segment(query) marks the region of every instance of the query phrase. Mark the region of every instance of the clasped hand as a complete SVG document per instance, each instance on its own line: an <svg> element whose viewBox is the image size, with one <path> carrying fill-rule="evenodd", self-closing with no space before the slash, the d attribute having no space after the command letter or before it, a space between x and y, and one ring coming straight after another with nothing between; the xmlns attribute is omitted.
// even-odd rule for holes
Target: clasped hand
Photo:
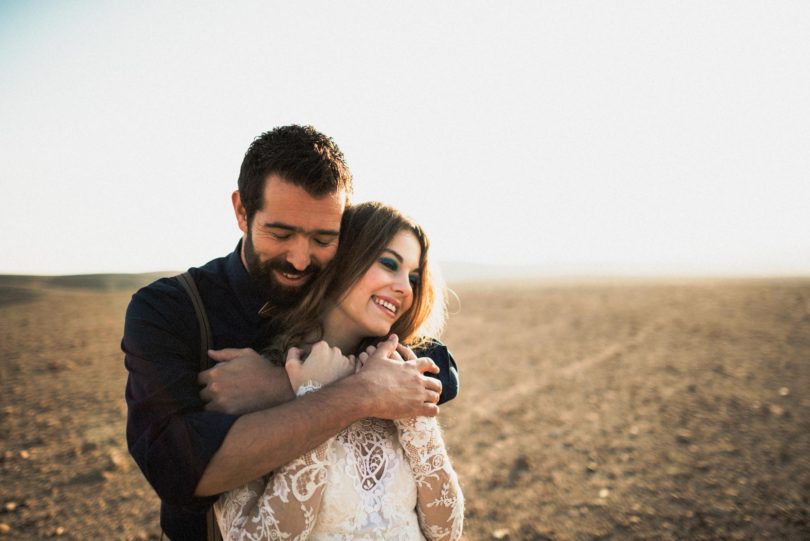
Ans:
<svg viewBox="0 0 810 541"><path fill-rule="evenodd" d="M357 371L357 361L354 355L345 356L338 347L331 347L324 341L319 341L313 345L305 360L301 360L303 352L300 348L292 348L288 351L285 366L292 388L297 393L302 386L312 383L321 386L328 385Z"/></svg>
<svg viewBox="0 0 810 541"><path fill-rule="evenodd" d="M357 356L345 356L336 348L330 348L324 341L314 344L306 360L302 360L303 351L296 348L289 350L285 368L276 367L251 349L209 351L209 356L218 362L218 366L200 373L199 382L202 387L200 394L206 409L239 415L271 407L292 399L298 389L309 381L325 386L352 375L352 387L356 386L356 395L369 404L368 416L391 419L424 415L437 415L442 383L437 379L425 376L425 372L439 373L439 369L430 358L419 358L408 348L399 344L396 336L392 335L389 339L369 348Z"/></svg>

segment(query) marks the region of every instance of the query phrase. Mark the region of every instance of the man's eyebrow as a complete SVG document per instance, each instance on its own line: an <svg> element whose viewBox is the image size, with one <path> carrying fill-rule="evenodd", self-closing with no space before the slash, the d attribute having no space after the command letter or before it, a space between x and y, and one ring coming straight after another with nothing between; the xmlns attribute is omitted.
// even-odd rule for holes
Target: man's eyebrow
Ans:
<svg viewBox="0 0 810 541"><path fill-rule="evenodd" d="M311 231L307 231L302 228L283 223L284 222L271 222L269 223L265 223L263 227L267 228L280 229L286 230L292 232L310 235L320 235L339 236L339 230L323 229L318 229Z"/></svg>

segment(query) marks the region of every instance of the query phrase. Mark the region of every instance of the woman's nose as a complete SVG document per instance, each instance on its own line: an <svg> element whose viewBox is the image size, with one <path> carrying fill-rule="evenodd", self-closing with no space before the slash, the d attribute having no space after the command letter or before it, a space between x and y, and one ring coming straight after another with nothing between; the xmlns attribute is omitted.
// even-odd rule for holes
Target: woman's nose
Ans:
<svg viewBox="0 0 810 541"><path fill-rule="evenodd" d="M394 290L398 292L409 293L411 289L410 281L408 275L404 273L399 273L396 278L394 282Z"/></svg>

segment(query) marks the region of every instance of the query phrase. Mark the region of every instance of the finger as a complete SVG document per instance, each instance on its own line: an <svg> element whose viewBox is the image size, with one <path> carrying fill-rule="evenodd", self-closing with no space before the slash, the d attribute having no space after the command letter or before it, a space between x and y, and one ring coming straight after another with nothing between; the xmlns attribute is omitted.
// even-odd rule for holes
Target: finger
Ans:
<svg viewBox="0 0 810 541"><path fill-rule="evenodd" d="M398 339L397 335L393 334L385 342L381 342L375 352L370 356L380 358L390 358L396 349L398 343Z"/></svg>
<svg viewBox="0 0 810 541"><path fill-rule="evenodd" d="M369 356L369 354L365 352L361 352L358 357L358 361L359 360L361 365L364 365L367 360L368 360Z"/></svg>
<svg viewBox="0 0 810 541"><path fill-rule="evenodd" d="M208 369L198 373L197 382L201 385L206 385L210 382L212 377L211 372L214 369Z"/></svg>
<svg viewBox="0 0 810 541"><path fill-rule="evenodd" d="M442 383L440 380L430 377L425 377L423 381L424 388L429 391L436 392L440 394L443 388Z"/></svg>
<svg viewBox="0 0 810 541"><path fill-rule="evenodd" d="M413 351L408 347L402 344L399 344L396 351L399 353L404 360L414 360L418 358Z"/></svg>
<svg viewBox="0 0 810 541"><path fill-rule="evenodd" d="M310 356L314 355L318 356L323 355L329 356L330 348L326 341L322 340L312 345L310 352Z"/></svg>
<svg viewBox="0 0 810 541"><path fill-rule="evenodd" d="M200 392L200 397L202 401L206 403L210 403L214 398L213 394L210 389L206 386Z"/></svg>
<svg viewBox="0 0 810 541"><path fill-rule="evenodd" d="M370 356L373 355L377 348L376 346L370 345L366 348L365 352ZM383 342L379 343L382 344L382 343Z"/></svg>
<svg viewBox="0 0 810 541"><path fill-rule="evenodd" d="M429 372L435 374L440 373L440 369L433 360L427 357L423 357L409 362L413 362L421 373Z"/></svg>
<svg viewBox="0 0 810 541"><path fill-rule="evenodd" d="M285 365L288 363L296 363L301 364L302 362L301 357L302 351L300 348L292 347L288 350L286 358Z"/></svg>
<svg viewBox="0 0 810 541"><path fill-rule="evenodd" d="M252 350L248 348L224 348L226 349L216 350L211 349L207 352L209 357L213 360L219 362L225 362L230 361L246 354Z"/></svg>
<svg viewBox="0 0 810 541"><path fill-rule="evenodd" d="M419 415L423 416L434 417L438 415L440 409L438 405L426 402L420 408Z"/></svg>
<svg viewBox="0 0 810 541"><path fill-rule="evenodd" d="M440 398L440 392L438 392L431 390L426 390L426 398L425 402L435 404L437 404Z"/></svg>

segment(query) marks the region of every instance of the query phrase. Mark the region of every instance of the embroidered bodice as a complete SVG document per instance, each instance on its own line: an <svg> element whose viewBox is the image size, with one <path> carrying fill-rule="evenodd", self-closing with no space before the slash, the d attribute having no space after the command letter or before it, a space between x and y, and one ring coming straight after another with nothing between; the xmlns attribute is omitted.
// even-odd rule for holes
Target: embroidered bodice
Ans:
<svg viewBox="0 0 810 541"><path fill-rule="evenodd" d="M269 475L222 495L214 507L224 539L245 541L272 540L350 540L457 540L461 534L463 519L463 499L456 475L448 458L436 418L419 417L394 421L369 418L356 422L322 444Z"/></svg>

